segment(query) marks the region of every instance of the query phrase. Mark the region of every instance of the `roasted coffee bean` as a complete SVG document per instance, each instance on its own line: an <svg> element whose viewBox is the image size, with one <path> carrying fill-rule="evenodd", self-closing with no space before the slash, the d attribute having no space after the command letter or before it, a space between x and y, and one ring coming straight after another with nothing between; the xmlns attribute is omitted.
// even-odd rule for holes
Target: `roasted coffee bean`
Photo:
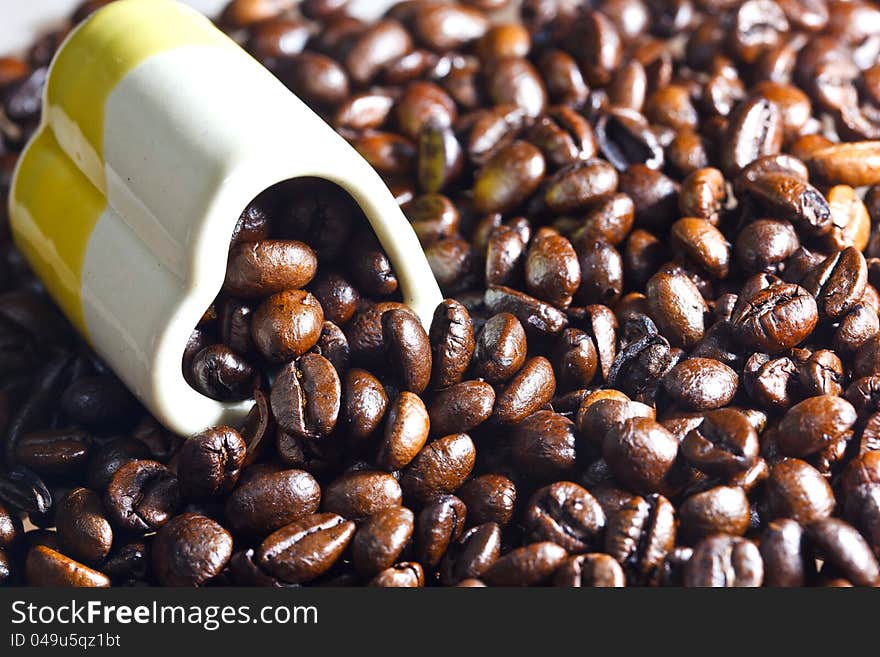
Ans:
<svg viewBox="0 0 880 657"><path fill-rule="evenodd" d="M92 569L50 548L40 545L29 549L25 563L25 571L26 581L29 586L58 587L78 587L101 588L110 586L110 579L102 573Z"/></svg>
<svg viewBox="0 0 880 657"><path fill-rule="evenodd" d="M83 377L68 386L61 398L61 405L66 415L76 422L95 429L110 429L130 425L139 412L136 400L115 377L104 375L105 376Z"/></svg>
<svg viewBox="0 0 880 657"><path fill-rule="evenodd" d="M542 154L535 146L523 141L516 141L496 152L487 162L477 175L474 186L474 202L477 209L483 212L507 212L513 210L534 192L543 179L546 166Z"/></svg>
<svg viewBox="0 0 880 657"><path fill-rule="evenodd" d="M5 550L9 550L16 546L17 542L23 537L24 533L21 521L15 514L11 513L4 507L0 504L0 549Z"/></svg>
<svg viewBox="0 0 880 657"><path fill-rule="evenodd" d="M546 410L539 410L517 424L513 430L513 441L511 447L511 457L515 466L530 472L533 477L539 480L551 480L569 476L573 473L576 464L575 443L575 427L573 422L560 414Z"/></svg>
<svg viewBox="0 0 880 657"><path fill-rule="evenodd" d="M249 398L258 383L257 374L251 365L227 346L218 344L207 347L196 353L191 362L189 379L196 390L207 396L220 401L239 401Z"/></svg>
<svg viewBox="0 0 880 657"><path fill-rule="evenodd" d="M644 116L634 110L623 108L614 108L600 116L596 124L596 135L598 146L608 161L619 171L624 171L635 165L640 165L650 170L660 170L664 163L664 152L662 146Z"/></svg>
<svg viewBox="0 0 880 657"><path fill-rule="evenodd" d="M16 442L14 456L15 462L45 476L61 476L81 471L88 460L91 447L91 436L82 430L70 429L54 429L31 432L20 437Z"/></svg>
<svg viewBox="0 0 880 657"><path fill-rule="evenodd" d="M352 554L355 565L359 573L365 576L371 576L393 565L409 541L414 531L414 516L412 511L405 507L398 506L379 511L359 526L352 541Z"/></svg>
<svg viewBox="0 0 880 657"><path fill-rule="evenodd" d="M307 472L295 469L284 470L267 469L253 472L249 477L246 470L244 478L232 492L225 505L225 513L227 521L233 530L250 534L265 535L285 525L309 516L317 511L321 500L321 490L316 480Z"/></svg>
<svg viewBox="0 0 880 657"><path fill-rule="evenodd" d="M245 298L260 298L286 290L298 289L308 284L314 276L317 268L317 259L314 252L307 244L295 241L264 240L255 242L240 242L233 245L230 251L224 288L230 295Z"/></svg>
<svg viewBox="0 0 880 657"><path fill-rule="evenodd" d="M339 325L344 325L353 317L360 299L360 294L356 287L341 274L334 272L324 273L320 271L309 287L324 312L325 319Z"/></svg>
<svg viewBox="0 0 880 657"><path fill-rule="evenodd" d="M708 312L708 308L696 285L682 273L661 273L656 274L648 281L646 291L652 318L656 321L661 332L670 338L672 344L684 347L690 347L697 343L704 336L705 324L704 315Z"/></svg>
<svg viewBox="0 0 880 657"><path fill-rule="evenodd" d="M428 337L420 322L409 312L391 309L382 315L383 338L391 362L403 389L419 394L427 388L431 375L432 355Z"/></svg>
<svg viewBox="0 0 880 657"><path fill-rule="evenodd" d="M756 176L744 184L745 192L777 218L790 220L805 231L809 235L825 235L832 229L833 219L827 201L817 189L804 180L787 173L778 173L774 172Z"/></svg>
<svg viewBox="0 0 880 657"><path fill-rule="evenodd" d="M358 440L366 439L374 433L380 425L388 405L388 397L380 381L366 370L352 368L346 372L343 387L343 400L340 419L352 437Z"/></svg>
<svg viewBox="0 0 880 657"><path fill-rule="evenodd" d="M569 241L560 235L539 233L533 239L525 259L525 280L527 289L535 296L559 307L569 306L573 295L578 289L581 283L581 270L577 254ZM503 284L505 281L496 281Z"/></svg>
<svg viewBox="0 0 880 657"><path fill-rule="evenodd" d="M450 547L442 561L440 571L441 582L446 585L454 585L467 579L479 577L497 560L500 555L502 539L501 531L498 525L494 523L486 523L471 528L464 532L460 539Z"/></svg>
<svg viewBox="0 0 880 657"><path fill-rule="evenodd" d="M619 33L615 26L605 14L597 11L586 11L571 24L571 28L563 42L563 46L574 55L580 65L586 79L590 85L601 86L608 84L612 73L620 63L623 48Z"/></svg>
<svg viewBox="0 0 880 657"><path fill-rule="evenodd" d="M637 496L622 504L617 511L609 515L605 533L605 551L620 563L635 581L642 581L648 577L659 567L674 544L676 523L674 506L664 497L656 494L645 497Z"/></svg>
<svg viewBox="0 0 880 657"><path fill-rule="evenodd" d="M743 488L727 486L719 486L690 496L682 504L679 510L680 530L682 536L691 541L696 542L705 537L714 534L743 535L749 527L751 516L749 503Z"/></svg>
<svg viewBox="0 0 880 657"><path fill-rule="evenodd" d="M820 314L832 320L839 319L862 298L867 284L867 266L863 255L853 247L849 247L828 257L819 265L809 272L802 282L804 288L815 297Z"/></svg>
<svg viewBox="0 0 880 657"><path fill-rule="evenodd" d="M660 424L650 418L634 417L609 428L602 442L602 454L610 469L617 479L637 492L661 492L668 488L668 478L675 462L678 451L678 439Z"/></svg>
<svg viewBox="0 0 880 657"><path fill-rule="evenodd" d="M773 587L795 587L804 585L810 572L810 563L806 548L803 527L793 520L787 519L779 519L769 523L762 534L759 546L763 562L765 575L764 584Z"/></svg>
<svg viewBox="0 0 880 657"><path fill-rule="evenodd" d="M728 476L747 471L757 461L759 450L758 433L743 413L734 409L719 409L706 414L703 420L685 435L681 442L681 454L690 464L709 475Z"/></svg>
<svg viewBox="0 0 880 657"><path fill-rule="evenodd" d="M290 290L275 294L264 300L253 314L252 325L253 342L265 359L275 362L285 362L303 354L314 346L319 339L324 319L323 311L317 299L310 293L300 290Z"/></svg>
<svg viewBox="0 0 880 657"><path fill-rule="evenodd" d="M513 56L487 62L486 81L488 96L495 105L513 105L521 108L528 117L536 117L542 113L546 105L547 96L545 87L538 72L527 59Z"/></svg>
<svg viewBox="0 0 880 657"><path fill-rule="evenodd" d="M271 403L273 414L283 431L299 436L316 438L329 435L336 426L340 410L342 393L341 384L337 372L329 360L317 354L309 353L288 364L281 370L272 386Z"/></svg>
<svg viewBox="0 0 880 657"><path fill-rule="evenodd" d="M336 106L345 100L349 93L350 87L349 77L344 68L334 60L322 54L307 50L291 58L285 60L276 70L276 74L287 87L304 100L320 106Z"/></svg>
<svg viewBox="0 0 880 657"><path fill-rule="evenodd" d="M823 518L813 522L806 527L807 534L817 554L824 562L823 571L828 568L839 572L856 586L874 586L880 576L880 567L868 544L859 532L849 524L837 518Z"/></svg>
<svg viewBox="0 0 880 657"><path fill-rule="evenodd" d="M400 483L407 502L419 506L438 494L453 492L467 479L474 467L476 452L473 440L466 434L453 434L433 441L424 446L404 470Z"/></svg>
<svg viewBox="0 0 880 657"><path fill-rule="evenodd" d="M818 322L818 310L814 298L803 288L798 285L780 282L775 282L745 298L741 297L731 318L734 334L741 342L753 348L770 353L777 353L797 345L809 336Z"/></svg>
<svg viewBox="0 0 880 657"><path fill-rule="evenodd" d="M754 543L746 539L722 534L705 538L695 546L693 555L685 567L684 585L690 587L756 587L762 585L764 573L761 555Z"/></svg>
<svg viewBox="0 0 880 657"><path fill-rule="evenodd" d="M559 170L547 182L544 201L549 209L557 213L576 212L598 202L605 200L616 191L618 180L617 172L608 163L598 159L591 159L573 163Z"/></svg>
<svg viewBox="0 0 880 657"><path fill-rule="evenodd" d="M612 246L604 241L586 239L577 245L578 259L582 276L580 285L575 295L575 299L578 304L604 304L613 305L619 298L623 289L624 265L620 253Z"/></svg>
<svg viewBox="0 0 880 657"><path fill-rule="evenodd" d="M625 587L625 575L620 565L609 555L602 553L587 553L568 558L557 570L553 580L554 585L560 587Z"/></svg>
<svg viewBox="0 0 880 657"><path fill-rule="evenodd" d="M605 515L600 505L587 490L572 482L562 481L540 489L531 498L525 512L524 524L529 535L533 540L544 540L553 542L573 553L583 553L598 543L605 525Z"/></svg>
<svg viewBox="0 0 880 657"><path fill-rule="evenodd" d="M807 463L798 459L785 459L773 466L766 484L765 500L770 519L779 518L791 518L804 525L830 515L834 510L836 503L831 487L823 476L814 468Z"/></svg>
<svg viewBox="0 0 880 657"><path fill-rule="evenodd" d="M626 399L606 398L591 402L588 397L580 406L577 415L578 436L600 449L606 432L612 427L634 417L644 417L654 419L655 413L653 408L644 404Z"/></svg>
<svg viewBox="0 0 880 657"><path fill-rule="evenodd" d="M453 299L446 299L435 310L430 329L429 338L432 350L432 383L435 388L441 389L460 382L469 366L475 349L474 330L469 313L463 305ZM523 358L525 349L525 338L523 334Z"/></svg>
<svg viewBox="0 0 880 657"><path fill-rule="evenodd" d="M436 393L428 408L431 431L434 436L442 436L457 433L466 433L486 422L492 415L496 400L496 394L492 386L483 381L466 381L451 386Z"/></svg>
<svg viewBox="0 0 880 657"><path fill-rule="evenodd" d="M563 167L579 160L584 160L595 156L597 148L593 130L588 121L574 110L564 105L551 108L530 128L527 134L530 141L541 149L549 165L556 168Z"/></svg>
<svg viewBox="0 0 880 657"><path fill-rule="evenodd" d="M142 533L155 530L164 525L175 513L180 503L179 483L176 477L162 464L151 460L136 460L121 466L113 476L106 490L104 500L106 508L112 522L121 529L133 532Z"/></svg>
<svg viewBox="0 0 880 657"><path fill-rule="evenodd" d="M420 562L430 569L435 568L451 546L460 538L464 530L468 510L462 501L453 495L441 495L426 504L416 518L413 538L414 542L414 552Z"/></svg>
<svg viewBox="0 0 880 657"><path fill-rule="evenodd" d="M512 518L517 500L516 486L510 479L502 475L494 474L486 474L469 480L456 492L467 507L467 517L469 525L483 524L492 521L502 527L506 526Z"/></svg>
<svg viewBox="0 0 880 657"><path fill-rule="evenodd" d="M493 384L508 381L522 366L525 361L527 344L526 336L521 323L514 315L508 312L502 312L490 318L485 324L477 340L474 353L476 374Z"/></svg>
<svg viewBox="0 0 880 657"><path fill-rule="evenodd" d="M695 170L683 180L678 201L681 214L686 217L693 217L705 219L713 224L717 224L720 212L723 208L726 197L725 181L722 173L718 169L707 167Z"/></svg>
<svg viewBox="0 0 880 657"><path fill-rule="evenodd" d="M355 533L355 524L333 513L320 513L307 516L281 528L266 538L261 544L257 553L257 563L270 574L286 582L297 583L313 580L329 570L342 555Z"/></svg>
<svg viewBox="0 0 880 657"><path fill-rule="evenodd" d="M727 140L722 149L721 158L724 170L730 173L736 173L761 156L772 155L780 151L783 138L783 116L776 104L764 97L758 96L742 103L735 112L728 127Z"/></svg>
<svg viewBox="0 0 880 657"><path fill-rule="evenodd" d="M830 145L812 152L808 161L811 171L821 179L831 184L845 184L854 187L879 184L880 175L880 143L873 141L857 143L842 143Z"/></svg>
<svg viewBox="0 0 880 657"><path fill-rule="evenodd" d="M823 450L836 440L855 423L857 415L853 406L843 398L830 395L821 395L806 399L789 409L779 424L777 442L783 454L790 456L804 457Z"/></svg>
<svg viewBox="0 0 880 657"><path fill-rule="evenodd" d="M417 395L404 390L391 404L387 411L383 438L376 459L377 464L390 471L397 470L407 465L419 454L427 440L430 428L429 414L422 401Z"/></svg>
<svg viewBox="0 0 880 657"><path fill-rule="evenodd" d="M540 584L548 579L568 556L564 548L551 542L538 542L514 550L495 561L484 573L483 577L489 585L500 586L528 586Z"/></svg>
<svg viewBox="0 0 880 657"><path fill-rule="evenodd" d="M231 427L215 427L190 438L182 444L178 457L177 470L181 492L187 499L198 499L212 497L230 492L237 481L246 456L247 446L241 436Z"/></svg>
<svg viewBox="0 0 880 657"><path fill-rule="evenodd" d="M799 240L796 232L789 222L770 219L759 219L745 226L739 234L736 241L735 250L738 263L748 272L752 273L765 272L771 273L777 270L782 263L799 248Z"/></svg>
<svg viewBox="0 0 880 657"><path fill-rule="evenodd" d="M153 569L159 582L166 586L200 586L218 575L228 562L232 554L233 544L232 536L221 526L209 518L195 513L183 513L173 519L161 528L152 544L151 550Z"/></svg>
<svg viewBox="0 0 880 657"><path fill-rule="evenodd" d="M88 564L98 564L107 556L113 543L113 530L105 514L100 496L95 492L85 488L76 488L60 501L56 512L57 534L60 547L73 558Z"/></svg>
<svg viewBox="0 0 880 657"><path fill-rule="evenodd" d="M538 356L525 362L523 366L498 395L495 401L493 416L499 422L511 424L519 422L539 409L553 398L556 388L555 377L551 363L546 358Z"/></svg>
<svg viewBox="0 0 880 657"><path fill-rule="evenodd" d="M416 588L424 586L425 581L424 572L421 565L416 562L401 562L380 572L372 579L368 585L373 587Z"/></svg>
<svg viewBox="0 0 880 657"><path fill-rule="evenodd" d="M358 522L384 509L402 505L402 490L396 479L388 473L366 470L345 473L324 487L321 506L323 511L330 512Z"/></svg>
<svg viewBox="0 0 880 657"><path fill-rule="evenodd" d="M673 401L684 408L701 411L727 406L733 398L738 388L738 378L735 371L723 363L709 358L689 358L677 364L666 374L663 380L664 389Z"/></svg>

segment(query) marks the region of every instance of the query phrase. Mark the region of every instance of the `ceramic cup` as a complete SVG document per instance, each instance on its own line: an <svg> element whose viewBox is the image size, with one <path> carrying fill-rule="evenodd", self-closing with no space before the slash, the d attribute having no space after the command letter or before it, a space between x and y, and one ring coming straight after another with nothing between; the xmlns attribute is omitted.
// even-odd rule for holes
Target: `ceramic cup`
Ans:
<svg viewBox="0 0 880 657"><path fill-rule="evenodd" d="M306 175L337 182L362 207L395 268L405 301L427 325L442 296L412 229L377 173L336 133L255 60L196 11L170 0L121 0L100 10L68 36L52 63L47 84L41 125L19 161L10 193L9 211L14 240L69 319L149 410L170 429L185 436L212 425L238 423L253 403L219 403L193 390L182 377L182 356L189 335L222 286L231 234L242 210L261 192L278 182Z"/></svg>

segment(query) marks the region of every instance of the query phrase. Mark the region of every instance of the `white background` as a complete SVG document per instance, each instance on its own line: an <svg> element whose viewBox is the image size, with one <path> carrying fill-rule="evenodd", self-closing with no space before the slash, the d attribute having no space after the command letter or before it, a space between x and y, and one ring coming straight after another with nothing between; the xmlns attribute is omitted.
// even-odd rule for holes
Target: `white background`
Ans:
<svg viewBox="0 0 880 657"><path fill-rule="evenodd" d="M0 55L15 53L25 48L33 41L35 36L61 24L81 0L0 0ZM379 13L386 7L393 4L395 0L354 0L352 12L365 17ZM182 0L210 15L214 15L225 5L227 0Z"/></svg>

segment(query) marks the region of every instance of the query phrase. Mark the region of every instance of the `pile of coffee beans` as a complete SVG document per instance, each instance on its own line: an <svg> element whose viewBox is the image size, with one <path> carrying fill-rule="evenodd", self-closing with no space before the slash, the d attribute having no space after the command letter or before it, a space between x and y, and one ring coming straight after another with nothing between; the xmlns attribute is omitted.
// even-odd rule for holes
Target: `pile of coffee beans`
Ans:
<svg viewBox="0 0 880 657"><path fill-rule="evenodd" d="M445 297L427 331L401 301L396 274L358 206L337 186L315 179L291 180L261 194L242 214L232 239L223 291L195 328L183 359L183 373L195 389L217 400L256 400L245 424L178 438L162 429L72 332L10 242L4 219L0 248L0 581L33 585L712 586L871 586L880 580L880 7L865 0L482 0L401 2L372 24L347 15L345 0L232 0L218 22L345 137L386 180L415 230ZM36 125L47 64L63 32L34 43L26 59L0 58L0 189L5 195L17 154ZM93 0L78 8L72 23L104 3Z"/></svg>

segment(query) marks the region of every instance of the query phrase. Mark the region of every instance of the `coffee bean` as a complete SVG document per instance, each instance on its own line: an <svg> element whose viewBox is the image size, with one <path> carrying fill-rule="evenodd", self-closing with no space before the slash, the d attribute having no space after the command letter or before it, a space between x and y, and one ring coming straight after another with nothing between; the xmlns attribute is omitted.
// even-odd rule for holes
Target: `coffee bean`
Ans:
<svg viewBox="0 0 880 657"><path fill-rule="evenodd" d="M355 368L346 371L343 387L343 400L340 419L347 428L350 435L354 438L360 440L366 439L374 433L380 425L388 405L388 397L379 380L367 371Z"/></svg>
<svg viewBox="0 0 880 657"><path fill-rule="evenodd" d="M546 358L540 356L528 360L501 392L497 396L494 407L493 417L500 422L511 424L519 422L539 409L546 403L550 401L555 393L556 385L555 377L552 366Z"/></svg>
<svg viewBox="0 0 880 657"><path fill-rule="evenodd" d="M414 539L414 552L420 562L430 569L436 567L452 544L459 540L464 530L466 516L468 512L463 502L458 498L452 495L441 495L426 504L415 520Z"/></svg>
<svg viewBox="0 0 880 657"><path fill-rule="evenodd" d="M152 545L153 569L159 582L166 586L200 586L220 573L231 557L233 544L232 536L221 526L207 517L193 513L184 513L171 520L159 531Z"/></svg>
<svg viewBox="0 0 880 657"><path fill-rule="evenodd" d="M690 358L679 363L666 374L663 380L664 389L675 402L683 407L694 410L706 410L726 406L733 398L738 388L738 378L734 370L717 360L705 358Z"/></svg>
<svg viewBox="0 0 880 657"><path fill-rule="evenodd" d="M421 450L428 438L430 426L428 411L420 398L411 392L403 391L391 404L387 412L383 439L376 458L377 464L388 470L397 470L409 464Z"/></svg>
<svg viewBox="0 0 880 657"><path fill-rule="evenodd" d="M98 564L107 556L113 543L113 530L105 514L100 496L93 491L83 488L76 488L60 501L56 513L57 533L59 544L66 554L87 564Z"/></svg>
<svg viewBox="0 0 880 657"><path fill-rule="evenodd" d="M695 284L683 274L657 273L648 281L646 291L649 307L653 318L664 335L669 336L673 344L685 347L692 346L703 337L705 324L704 316L708 309L704 300Z"/></svg>
<svg viewBox="0 0 880 657"><path fill-rule="evenodd" d="M696 542L705 537L714 534L743 535L749 527L751 515L749 502L744 491L740 487L719 486L691 496L684 501L679 510L681 533L688 540Z"/></svg>
<svg viewBox="0 0 880 657"><path fill-rule="evenodd" d="M818 322L818 312L815 300L805 289L797 285L780 282L776 282L739 301L731 319L734 335L745 344L757 349L771 353L777 353L798 344L808 337Z"/></svg>
<svg viewBox="0 0 880 657"><path fill-rule="evenodd" d="M880 180L880 143L872 141L857 143L841 143L818 149L811 154L808 163L813 173L828 183L837 184L845 184L854 187L878 184Z"/></svg>
<svg viewBox="0 0 880 657"><path fill-rule="evenodd" d="M469 365L475 348L474 331L469 313L463 305L451 299L446 299L435 310L429 334L432 351L432 379L434 388L444 388L460 382Z"/></svg>
<svg viewBox="0 0 880 657"><path fill-rule="evenodd" d="M724 535L717 535L705 538L695 546L693 555L685 567L684 584L689 587L755 587L761 585L764 575L761 555L754 543L744 538Z"/></svg>
<svg viewBox="0 0 880 657"><path fill-rule="evenodd" d="M539 490L532 496L526 509L524 522L527 531L533 540L545 540L553 542L573 553L583 553L598 543L605 525L605 515L600 505L587 490L572 482L556 482Z"/></svg>
<svg viewBox="0 0 880 657"><path fill-rule="evenodd" d="M494 523L486 523L471 528L464 532L458 542L454 543L447 552L441 564L441 582L447 585L453 585L470 578L480 577L500 556L502 536L499 526Z"/></svg>
<svg viewBox="0 0 880 657"><path fill-rule="evenodd" d="M813 522L806 527L807 534L817 553L824 561L823 571L830 567L842 573L849 581L858 586L874 586L880 576L880 569L876 558L865 540L857 530L847 523L837 518L822 518Z"/></svg>
<svg viewBox="0 0 880 657"><path fill-rule="evenodd" d="M484 295L484 301L488 310L493 313L511 313L528 331L541 335L555 335L564 329L567 324L567 317L556 308L540 300L518 291L504 286L489 286Z"/></svg>
<svg viewBox="0 0 880 657"><path fill-rule="evenodd" d="M382 315L383 338L392 365L404 389L419 394L427 388L431 375L432 356L428 336L418 320L411 314L405 311L392 309Z"/></svg>
<svg viewBox="0 0 880 657"><path fill-rule="evenodd" d="M513 481L503 475L493 474L485 474L469 480L456 492L467 507L467 514L468 524L475 525L492 522L504 527L510 522L513 516L517 499L516 487Z"/></svg>
<svg viewBox="0 0 880 657"><path fill-rule="evenodd" d="M225 507L226 518L233 530L250 534L265 535L295 521L302 519L317 511L321 500L321 490L316 480L307 472L295 469L282 470L278 469L267 469L255 472L250 476L243 478L227 500Z"/></svg>
<svg viewBox="0 0 880 657"><path fill-rule="evenodd" d="M836 503L831 487L818 471L807 463L798 459L785 459L772 467L766 485L766 502L770 518L791 518L804 525L830 515L834 510Z"/></svg>
<svg viewBox="0 0 880 657"><path fill-rule="evenodd" d="M181 492L186 498L197 499L216 496L231 491L236 482L245 459L247 447L240 435L233 429L226 427L215 427L194 436L184 442L179 452L177 469Z"/></svg>
<svg viewBox="0 0 880 657"><path fill-rule="evenodd" d="M806 550L803 528L794 520L780 519L769 523L762 534L759 546L764 566L765 575L764 582L766 586L781 587L795 587L804 585L810 572L808 556Z"/></svg>
<svg viewBox="0 0 880 657"><path fill-rule="evenodd" d="M513 210L534 192L543 179L546 166L541 152L535 146L523 141L515 141L492 156L478 174L474 186L474 202L478 210L485 212L507 212Z"/></svg>
<svg viewBox="0 0 880 657"><path fill-rule="evenodd" d="M467 434L453 434L433 441L425 445L403 472L401 483L406 500L412 504L421 505L437 494L453 492L467 479L474 467L476 452L473 441Z"/></svg>
<svg viewBox="0 0 880 657"><path fill-rule="evenodd" d="M777 443L784 454L790 456L804 457L820 451L828 446L852 426L856 419L855 410L851 404L842 398L830 395L821 395L806 399L789 409L779 424Z"/></svg>
<svg viewBox="0 0 880 657"><path fill-rule="evenodd" d="M355 533L355 524L333 513L320 513L307 516L282 527L266 538L261 544L257 553L257 563L272 575L286 582L297 583L313 580L331 568L345 550Z"/></svg>
<svg viewBox="0 0 880 657"><path fill-rule="evenodd" d="M163 464L150 460L136 460L119 467L108 484L104 497L105 507L113 524L123 530L138 533L153 531L161 527L172 518L180 504L179 484L177 479Z"/></svg>
<svg viewBox="0 0 880 657"><path fill-rule="evenodd" d="M609 555L602 553L589 553L570 557L557 569L553 582L555 586L564 587L625 587L625 575L620 565Z"/></svg>
<svg viewBox="0 0 880 657"><path fill-rule="evenodd" d="M91 436L84 431L73 429L49 429L25 434L15 443L14 461L43 475L52 476L61 476L81 471L89 458L91 446Z"/></svg>
<svg viewBox="0 0 880 657"><path fill-rule="evenodd" d="M571 475L576 465L575 444L575 427L572 421L557 413L545 410L539 410L517 424L513 431L513 442L511 446L511 458L516 467L529 471L534 478L541 480L559 478Z"/></svg>
<svg viewBox="0 0 880 657"><path fill-rule="evenodd" d="M274 294L261 303L253 315L252 324L252 333L255 346L266 359L275 362L285 362L303 354L314 346L318 341L324 319L323 311L315 296L301 290L290 290Z"/></svg>
<svg viewBox="0 0 880 657"><path fill-rule="evenodd" d="M862 298L867 282L867 266L863 255L853 247L849 247L830 256L808 273L802 282L804 288L815 297L820 314L832 320L838 319L854 306Z"/></svg>
<svg viewBox="0 0 880 657"><path fill-rule="evenodd" d="M674 507L664 496L655 494L644 497L637 496L622 504L617 511L609 515L605 533L605 551L620 563L635 581L641 581L650 576L662 563L666 555L674 546L676 521Z"/></svg>
<svg viewBox="0 0 880 657"><path fill-rule="evenodd" d="M428 408L431 429L431 433L437 437L456 433L466 433L481 425L491 417L496 400L496 393L488 383L481 381L466 381L451 386L437 393Z"/></svg>
<svg viewBox="0 0 880 657"><path fill-rule="evenodd" d="M340 380L334 366L324 357L310 352L283 367L272 386L271 403L273 413L280 427L291 434L315 438L329 435L336 426L340 410L342 393Z"/></svg>
<svg viewBox="0 0 880 657"><path fill-rule="evenodd" d="M371 576L393 565L412 536L414 528L414 516L411 510L404 507L393 507L377 512L360 525L352 541L352 554L357 571L365 576Z"/></svg>
<svg viewBox="0 0 880 657"><path fill-rule="evenodd" d="M29 550L25 563L26 582L30 586L61 587L76 587L101 588L110 586L110 581L107 576L80 563L52 549L38 545Z"/></svg>
<svg viewBox="0 0 880 657"><path fill-rule="evenodd" d="M387 473L367 470L361 470L344 474L326 485L323 490L321 507L323 511L334 513L351 520L359 522L385 509L401 505L402 501L401 487L393 476Z"/></svg>
<svg viewBox="0 0 880 657"><path fill-rule="evenodd" d="M538 542L524 547L518 548L498 559L484 572L483 577L489 585L500 586L524 586L537 585L547 580L568 556L566 550L552 542Z"/></svg>
<svg viewBox="0 0 880 657"><path fill-rule="evenodd" d="M734 409L720 409L706 414L703 420L685 435L681 442L681 454L693 466L710 475L727 476L746 471L757 461L759 449L758 435L755 429L744 414Z"/></svg>
<svg viewBox="0 0 880 657"><path fill-rule="evenodd" d="M651 418L635 417L611 427L605 435L602 445L603 456L610 469L619 480L636 491L657 492L665 490L668 485L667 479L670 474L678 453L678 443L675 436Z"/></svg>

